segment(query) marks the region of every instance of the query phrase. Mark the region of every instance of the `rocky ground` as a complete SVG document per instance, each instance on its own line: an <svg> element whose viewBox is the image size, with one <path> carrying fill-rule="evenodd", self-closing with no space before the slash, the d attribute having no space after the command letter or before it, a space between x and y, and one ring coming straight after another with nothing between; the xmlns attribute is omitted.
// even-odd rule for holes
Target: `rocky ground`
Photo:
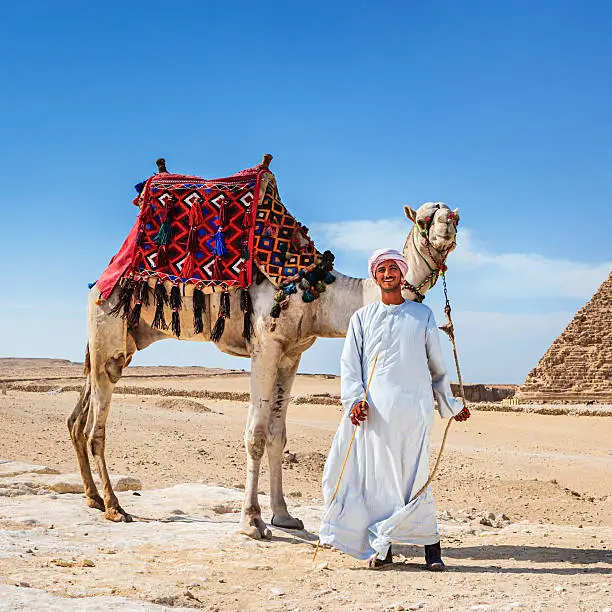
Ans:
<svg viewBox="0 0 612 612"><path fill-rule="evenodd" d="M298 376L289 415L284 487L293 513L304 520L306 529L298 533L274 529L271 542L256 542L235 534L245 473L242 441L247 400L248 378L245 374L201 369L135 368L120 382L127 392L115 396L108 426L107 456L123 506L138 518L131 524L112 524L82 502L75 459L64 421L77 399L78 367L67 363L16 363L0 363L4 394L0 395L0 526L0 609L125 610L200 608L211 610L553 610L612 610L612 449L612 418L605 416L550 415L476 410L470 422L453 424L439 477L434 484L448 573L437 575L422 571L422 551L416 547L397 547L398 564L378 572L367 571L360 562L331 550L321 550L315 564L312 557L321 510L320 472L341 412L330 397L337 394L337 378ZM264 516L268 517L266 469L261 481ZM433 441L440 440L442 423L437 423Z"/></svg>

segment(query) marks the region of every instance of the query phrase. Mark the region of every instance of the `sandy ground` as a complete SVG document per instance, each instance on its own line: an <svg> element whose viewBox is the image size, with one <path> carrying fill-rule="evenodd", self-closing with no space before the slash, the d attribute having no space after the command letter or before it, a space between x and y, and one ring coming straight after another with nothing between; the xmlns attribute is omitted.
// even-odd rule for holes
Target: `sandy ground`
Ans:
<svg viewBox="0 0 612 612"><path fill-rule="evenodd" d="M274 609L278 610L393 609L454 610L552 610L602 610L612 606L612 417L478 412L465 424L454 423L434 491L449 571L441 576L422 571L421 549L399 546L400 562L385 571L369 572L359 562L331 550L324 550L313 566L311 555L321 509L320 480L323 463L341 413L335 405L297 404L290 405L284 488L294 513L305 521L306 531L291 533L275 529L273 542L254 542L234 534L245 473L242 439L247 402L164 396L168 388L248 392L246 375L189 369L135 368L121 384L147 387L147 394L115 395L108 426L107 456L112 473L137 477L144 487L139 497L128 491L120 494L126 510L153 520L118 526L104 521L100 513L85 507L81 495L50 493L43 488L13 496L0 493L0 609L35 608L79 609L84 600L47 599L55 597L114 596L158 606L199 607L212 610ZM64 421L78 398L75 391L22 392L8 388L0 398L0 458L47 466L65 474L78 469ZM53 378L59 389L78 383L78 369L68 364L21 364L0 362L0 381L32 381ZM335 378L299 376L293 394L336 394L338 382ZM492 527L479 522L490 513L510 519ZM434 451L443 431L441 420L434 431ZM264 496L268 489L266 468L259 486ZM100 608L112 609L108 600L100 599Z"/></svg>

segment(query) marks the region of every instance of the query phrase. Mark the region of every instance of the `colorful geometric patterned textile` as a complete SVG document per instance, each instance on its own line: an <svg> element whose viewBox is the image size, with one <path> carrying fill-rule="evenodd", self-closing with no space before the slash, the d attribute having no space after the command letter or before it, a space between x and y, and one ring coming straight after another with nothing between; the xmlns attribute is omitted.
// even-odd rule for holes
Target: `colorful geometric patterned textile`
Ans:
<svg viewBox="0 0 612 612"><path fill-rule="evenodd" d="M280 200L275 179L271 176L266 184L263 198L257 209L256 216L254 248L256 264L276 287L295 278L300 271L308 272L320 261L320 256L316 250L313 242L307 235L307 230L289 214L287 210Z"/></svg>
<svg viewBox="0 0 612 612"><path fill-rule="evenodd" d="M280 200L274 175L262 164L226 178L210 179L162 172L149 178L135 201L141 208L136 223L118 254L113 259L97 283L103 298L107 298L121 278L169 280L175 284L190 283L206 294L251 285L254 263L277 287L299 274L311 271L321 259L306 231L287 211Z"/></svg>

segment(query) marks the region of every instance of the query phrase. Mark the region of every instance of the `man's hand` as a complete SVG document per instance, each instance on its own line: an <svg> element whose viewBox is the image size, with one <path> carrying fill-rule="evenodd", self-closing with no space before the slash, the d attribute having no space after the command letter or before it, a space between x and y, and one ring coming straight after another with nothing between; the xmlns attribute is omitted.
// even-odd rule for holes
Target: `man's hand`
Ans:
<svg viewBox="0 0 612 612"><path fill-rule="evenodd" d="M368 403L364 401L360 401L354 405L351 411L350 416L351 421L355 426L359 426L361 422L365 421L369 408Z"/></svg>
<svg viewBox="0 0 612 612"><path fill-rule="evenodd" d="M468 408L464 407L458 414L453 417L456 421L460 422L465 421L470 418L471 414Z"/></svg>

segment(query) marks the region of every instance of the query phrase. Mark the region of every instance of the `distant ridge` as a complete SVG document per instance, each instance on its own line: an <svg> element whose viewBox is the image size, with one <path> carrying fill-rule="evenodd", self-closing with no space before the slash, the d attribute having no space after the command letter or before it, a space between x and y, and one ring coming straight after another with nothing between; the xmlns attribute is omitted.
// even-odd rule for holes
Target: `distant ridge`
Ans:
<svg viewBox="0 0 612 612"><path fill-rule="evenodd" d="M21 357L0 357L0 366L7 366L11 367L18 366L34 366L39 367L54 366L61 366L82 365L82 362L73 362L67 359L51 358L45 358L29 357L25 358Z"/></svg>

